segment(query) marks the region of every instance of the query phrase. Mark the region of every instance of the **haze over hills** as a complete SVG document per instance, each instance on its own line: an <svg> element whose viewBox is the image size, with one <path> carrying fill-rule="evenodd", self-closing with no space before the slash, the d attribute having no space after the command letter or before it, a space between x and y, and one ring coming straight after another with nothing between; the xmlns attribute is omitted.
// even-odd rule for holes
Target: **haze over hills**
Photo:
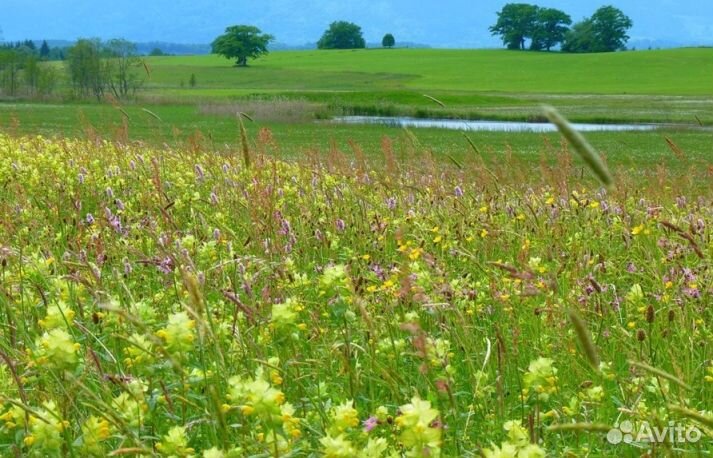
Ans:
<svg viewBox="0 0 713 458"><path fill-rule="evenodd" d="M355 22L362 26L367 42L378 43L385 32L393 32L398 42L426 43L435 47L499 47L502 43L488 32L488 27L496 21L496 13L508 1L500 0L453 0L418 2L411 0L335 1L329 0L213 0L197 2L193 0L125 0L120 2L105 0L75 0L71 2L60 0L4 0L0 22L0 37L6 40L37 39L56 39L73 40L79 37L122 38L140 42L209 43L230 24L253 24L274 35L279 43L292 46L301 46L315 42L331 21L341 19ZM691 0L626 0L593 2L586 0L548 0L530 2L540 5L565 10L575 22L589 15L599 6L612 3L633 19L634 26L630 32L630 46L643 47L648 46L713 45L713 1Z"/></svg>

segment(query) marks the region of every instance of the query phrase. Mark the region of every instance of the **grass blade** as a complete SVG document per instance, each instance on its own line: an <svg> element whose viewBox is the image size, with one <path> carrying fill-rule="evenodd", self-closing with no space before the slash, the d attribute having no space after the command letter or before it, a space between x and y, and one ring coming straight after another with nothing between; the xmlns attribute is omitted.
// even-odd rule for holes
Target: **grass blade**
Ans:
<svg viewBox="0 0 713 458"><path fill-rule="evenodd" d="M578 131L574 129L570 123L554 108L550 106L543 106L543 114L556 126L561 135L563 135L579 154L592 171L603 185L610 188L613 184L613 178L608 169L597 152Z"/></svg>

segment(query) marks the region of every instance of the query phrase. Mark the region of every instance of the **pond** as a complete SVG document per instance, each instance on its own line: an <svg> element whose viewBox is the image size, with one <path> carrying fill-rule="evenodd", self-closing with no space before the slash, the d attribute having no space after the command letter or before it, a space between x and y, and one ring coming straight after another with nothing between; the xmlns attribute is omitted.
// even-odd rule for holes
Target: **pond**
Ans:
<svg viewBox="0 0 713 458"><path fill-rule="evenodd" d="M506 132L556 132L556 127L551 123L542 123L507 121L490 121L482 120L474 121L466 120L415 118L403 117L354 116L335 117L331 122L346 124L376 124L397 127L432 128L439 128L452 130ZM636 131L653 130L661 126L653 124L606 124L572 123L573 127L581 132L604 131Z"/></svg>

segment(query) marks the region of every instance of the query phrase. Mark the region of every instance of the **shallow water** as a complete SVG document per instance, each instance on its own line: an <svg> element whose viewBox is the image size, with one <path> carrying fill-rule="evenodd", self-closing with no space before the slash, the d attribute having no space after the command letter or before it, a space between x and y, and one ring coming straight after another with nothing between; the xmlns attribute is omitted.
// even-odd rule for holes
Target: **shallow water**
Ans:
<svg viewBox="0 0 713 458"><path fill-rule="evenodd" d="M377 124L398 127L431 128L438 128L454 130L474 131L525 132L553 132L557 130L553 124L509 121L475 121L444 119L427 119L404 117L354 116L335 117L331 122L346 124ZM574 128L582 132L603 131L639 131L655 129L660 126L652 124L604 124L572 123Z"/></svg>

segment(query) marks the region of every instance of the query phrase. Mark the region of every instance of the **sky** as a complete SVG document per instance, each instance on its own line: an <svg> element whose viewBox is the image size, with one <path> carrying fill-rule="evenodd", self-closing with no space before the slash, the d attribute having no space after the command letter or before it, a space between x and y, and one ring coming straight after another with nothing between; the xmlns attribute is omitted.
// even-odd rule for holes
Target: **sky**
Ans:
<svg viewBox="0 0 713 458"><path fill-rule="evenodd" d="M439 47L498 47L502 43L488 32L488 27L496 21L496 14L507 1L485 0L382 0L360 1L317 0L48 0L0 0L0 37L8 41L26 39L54 39L73 40L80 37L123 38L138 42L157 41L181 43L209 43L229 25L240 24L256 25L264 31L273 34L278 42L293 45L313 44L333 20L348 20L361 25L367 42L378 43L386 32L392 33L398 42L414 42ZM713 45L713 0L604 0L600 3L589 0L530 1L537 5L562 9L576 21L590 15L600 6L611 4L619 8L633 20L634 25L630 32L632 44L675 45Z"/></svg>

